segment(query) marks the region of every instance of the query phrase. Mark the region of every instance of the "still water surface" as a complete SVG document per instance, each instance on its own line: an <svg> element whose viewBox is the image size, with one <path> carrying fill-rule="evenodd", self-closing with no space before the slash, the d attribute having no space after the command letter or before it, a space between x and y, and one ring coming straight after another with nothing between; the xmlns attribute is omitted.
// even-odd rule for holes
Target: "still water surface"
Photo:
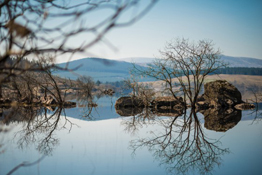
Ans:
<svg viewBox="0 0 262 175"><path fill-rule="evenodd" d="M88 115L89 111L85 108L74 108L60 111L61 115L51 115L55 112L49 112L45 117L41 116L30 119L31 124L27 121L14 121L10 122L6 125L2 116L1 120L0 155L0 175L8 174L27 175L31 174L50 175L82 174L107 175L143 175L147 174L154 175L177 174L215 174L213 175L228 174L245 175L247 174L258 175L262 174L262 124L261 115L262 111L258 111L258 115L252 111L242 111L241 120L236 122L236 125L224 132L219 132L205 128L204 123L204 116L197 112L197 120L194 115L183 117L174 117L156 116L146 117L142 115L122 117L118 115L112 105L116 98L102 98L97 103L100 105ZM184 125L184 120L188 122L187 126Z"/></svg>

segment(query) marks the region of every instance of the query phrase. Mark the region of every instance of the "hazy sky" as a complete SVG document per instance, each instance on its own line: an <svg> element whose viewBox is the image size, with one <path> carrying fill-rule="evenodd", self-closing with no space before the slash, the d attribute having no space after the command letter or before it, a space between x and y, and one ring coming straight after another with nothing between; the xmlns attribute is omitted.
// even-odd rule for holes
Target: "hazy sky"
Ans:
<svg viewBox="0 0 262 175"><path fill-rule="evenodd" d="M101 42L89 49L90 55L75 55L73 59L77 59L92 56L112 59L116 59L134 57L154 57L158 55L158 51L164 47L165 43L173 38L180 37L188 38L193 41L197 41L201 39L211 39L216 44L215 47L220 48L224 55L246 57L262 58L262 0L160 0L149 13L133 25L128 27L115 29L105 36L118 50L112 49Z"/></svg>

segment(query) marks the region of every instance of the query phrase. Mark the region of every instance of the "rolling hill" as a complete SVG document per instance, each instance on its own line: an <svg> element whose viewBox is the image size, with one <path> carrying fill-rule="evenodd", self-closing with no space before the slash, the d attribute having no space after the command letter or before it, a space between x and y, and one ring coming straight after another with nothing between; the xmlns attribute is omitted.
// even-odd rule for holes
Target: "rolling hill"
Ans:
<svg viewBox="0 0 262 175"><path fill-rule="evenodd" d="M99 80L104 82L109 81L113 82L114 81L118 81L123 80L130 77L129 72L129 71L133 66L133 64L128 62L105 59L99 58L83 58L85 59L81 59L69 62L68 64L68 68L71 69L78 68L72 72L64 71L58 71L54 74L64 77L75 79L80 75L85 75L90 76L94 78L94 80ZM68 63L62 63L60 64L57 65L61 67L66 67Z"/></svg>
<svg viewBox="0 0 262 175"><path fill-rule="evenodd" d="M68 78L75 79L80 75L85 75L93 77L95 81L99 80L103 82L113 82L123 80L130 77L129 71L133 68L133 62L141 66L141 68L145 68L148 63L152 63L154 59L152 58L129 58L123 59L119 61L117 60L113 60L98 58L84 58L78 60L72 61L68 63L68 69L73 69L78 67L78 69L72 72L64 71L58 71L54 74L64 77ZM230 67L236 68L234 67L262 68L262 60L260 59L250 58L238 57L222 56L222 60L228 63ZM67 63L62 63L57 65L61 67L66 67ZM234 69L233 73L234 75L236 71ZM232 71L231 72L226 74L232 74ZM142 81L147 81L150 79L144 80ZM221 73L225 74L225 71ZM242 73L236 73L239 74L244 74ZM255 75L260 75L259 73ZM255 71L261 71L260 70ZM249 74L251 73L246 73Z"/></svg>

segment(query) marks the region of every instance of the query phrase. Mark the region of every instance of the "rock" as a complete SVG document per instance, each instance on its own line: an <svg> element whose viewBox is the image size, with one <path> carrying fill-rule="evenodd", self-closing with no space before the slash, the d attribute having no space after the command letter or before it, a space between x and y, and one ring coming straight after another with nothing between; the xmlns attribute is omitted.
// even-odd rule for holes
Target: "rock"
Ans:
<svg viewBox="0 0 262 175"><path fill-rule="evenodd" d="M116 101L115 106L116 109L122 108L133 107L144 107L144 105L143 100L137 97L121 97Z"/></svg>
<svg viewBox="0 0 262 175"><path fill-rule="evenodd" d="M165 97L158 97L154 100L151 103L154 108L159 109L170 109L177 108L174 106L179 106L179 108L184 107L184 103L182 98L180 96L179 100L177 100L172 96L169 96Z"/></svg>
<svg viewBox="0 0 262 175"><path fill-rule="evenodd" d="M236 109L241 110L254 109L255 107L255 105L254 104L246 103L240 103L242 104L238 104L233 107Z"/></svg>
<svg viewBox="0 0 262 175"><path fill-rule="evenodd" d="M242 98L241 94L237 88L228 82L224 80L218 80L204 84L204 93L202 98L206 99L205 100L205 103L208 103L210 107L213 107L217 109L221 108L231 108L236 105L242 103Z"/></svg>
<svg viewBox="0 0 262 175"><path fill-rule="evenodd" d="M207 129L216 131L221 132L225 132L230 129L237 125L237 124L241 119L242 115L241 111L232 109L233 108L230 108L226 110L221 110L211 109L205 110L202 112L205 117L204 118L205 122L204 125Z"/></svg>

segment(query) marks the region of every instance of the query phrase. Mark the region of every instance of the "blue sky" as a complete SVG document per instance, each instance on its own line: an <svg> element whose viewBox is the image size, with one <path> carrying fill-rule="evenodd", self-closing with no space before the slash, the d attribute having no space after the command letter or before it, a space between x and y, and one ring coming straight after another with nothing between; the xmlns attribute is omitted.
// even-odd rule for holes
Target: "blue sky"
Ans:
<svg viewBox="0 0 262 175"><path fill-rule="evenodd" d="M183 37L193 41L197 41L203 39L213 40L215 47L220 49L223 55L245 57L262 58L262 0L177 0L160 0L148 14L131 26L123 28L117 28L113 30L104 37L118 49L114 50L102 42L87 50L92 54L74 55L73 59L78 59L92 56L113 59L117 59L133 57L156 57L159 55L158 51L163 48L166 42L178 37Z"/></svg>

